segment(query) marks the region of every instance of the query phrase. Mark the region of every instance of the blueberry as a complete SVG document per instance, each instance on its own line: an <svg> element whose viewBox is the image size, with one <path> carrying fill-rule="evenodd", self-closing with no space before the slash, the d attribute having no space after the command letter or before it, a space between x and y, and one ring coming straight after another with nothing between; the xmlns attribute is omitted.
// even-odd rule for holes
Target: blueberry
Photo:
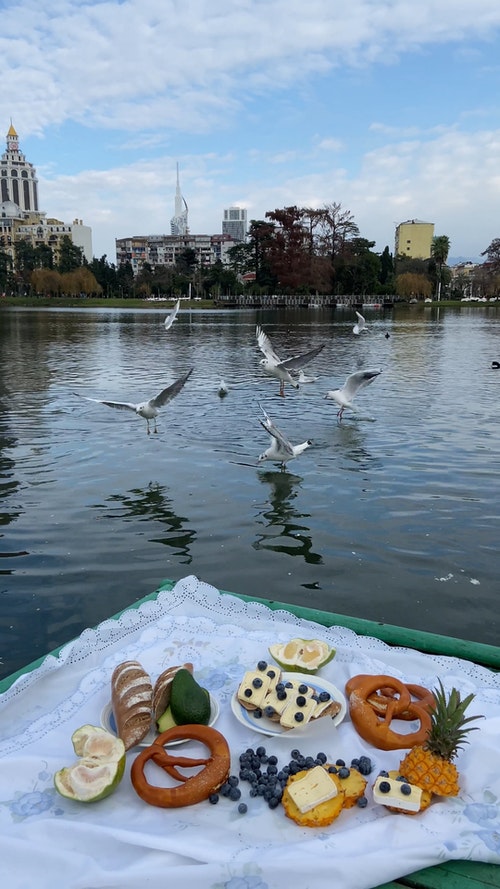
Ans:
<svg viewBox="0 0 500 889"><path fill-rule="evenodd" d="M382 777L389 777L389 775L387 771L386 770L382 770L379 772L379 776Z"/></svg>
<svg viewBox="0 0 500 889"><path fill-rule="evenodd" d="M276 677L276 671L272 669L268 670L266 675L270 678L273 679Z"/></svg>
<svg viewBox="0 0 500 889"><path fill-rule="evenodd" d="M295 721L298 722L302 722L304 719L304 715L303 713L299 711L300 712L295 713L294 718Z"/></svg>
<svg viewBox="0 0 500 889"><path fill-rule="evenodd" d="M373 768L373 766L370 758L366 756L361 756L359 759L359 765L358 767L361 774L366 776L370 774Z"/></svg>
<svg viewBox="0 0 500 889"><path fill-rule="evenodd" d="M209 802L212 804L217 804L219 800L219 795L216 793L214 793L209 796Z"/></svg>
<svg viewBox="0 0 500 889"><path fill-rule="evenodd" d="M300 707L304 707L306 704L306 699L303 695L299 695L296 699L296 705Z"/></svg>
<svg viewBox="0 0 500 889"><path fill-rule="evenodd" d="M297 749L293 749L291 752L291 758L293 759L297 759L300 755L300 751Z"/></svg>
<svg viewBox="0 0 500 889"><path fill-rule="evenodd" d="M338 770L336 766L332 765L328 767L328 772L332 774L337 774L338 772Z"/></svg>
<svg viewBox="0 0 500 889"><path fill-rule="evenodd" d="M411 787L410 785L406 783L402 783L401 786L401 793L408 796L411 795Z"/></svg>
<svg viewBox="0 0 500 889"><path fill-rule="evenodd" d="M350 770L346 767L341 767L338 772L338 774L339 778L343 778L344 779L349 777L350 775Z"/></svg>
<svg viewBox="0 0 500 889"><path fill-rule="evenodd" d="M381 793L389 793L391 789L391 784L387 781L381 781L379 784L379 789Z"/></svg>
<svg viewBox="0 0 500 889"><path fill-rule="evenodd" d="M238 785L239 781L238 777L235 775L230 775L227 780L228 784L233 787Z"/></svg>
<svg viewBox="0 0 500 889"><path fill-rule="evenodd" d="M335 764L338 766L343 767L347 764L345 762L344 760L339 758L340 759L337 759Z"/></svg>
<svg viewBox="0 0 500 889"><path fill-rule="evenodd" d="M248 698L252 696L252 689L248 688L247 687L244 691L244 696Z"/></svg>
<svg viewBox="0 0 500 889"><path fill-rule="evenodd" d="M320 702L326 702L330 700L331 694L326 691L321 691L318 697Z"/></svg>
<svg viewBox="0 0 500 889"><path fill-rule="evenodd" d="M258 708L253 711L252 712L253 717L257 719L260 719L262 716L262 710L259 708Z"/></svg>
<svg viewBox="0 0 500 889"><path fill-rule="evenodd" d="M308 685L301 683L298 688L298 692L303 695L307 693L308 689Z"/></svg>
<svg viewBox="0 0 500 889"><path fill-rule="evenodd" d="M367 798L364 796L362 796L358 798L357 803L358 807L363 808L367 807L368 802Z"/></svg>
<svg viewBox="0 0 500 889"><path fill-rule="evenodd" d="M326 763L327 759L326 753L322 752L318 752L316 758L318 764L322 764Z"/></svg>
<svg viewBox="0 0 500 889"><path fill-rule="evenodd" d="M266 750L264 746L260 746L255 750L256 756L260 757L266 754Z"/></svg>
<svg viewBox="0 0 500 889"><path fill-rule="evenodd" d="M280 689L280 690L276 692L277 699L281 701L286 700L287 696L287 691L286 693L285 689Z"/></svg>
<svg viewBox="0 0 500 889"><path fill-rule="evenodd" d="M238 805L238 811L240 814L244 814L247 812L248 808L246 803L243 802Z"/></svg>
<svg viewBox="0 0 500 889"><path fill-rule="evenodd" d="M272 755L268 757L268 761L269 765L277 765L278 761L278 758L274 755Z"/></svg>
<svg viewBox="0 0 500 889"><path fill-rule="evenodd" d="M230 789L228 796L232 801L236 801L241 798L241 791L238 787L234 786L231 786Z"/></svg>
<svg viewBox="0 0 500 889"><path fill-rule="evenodd" d="M263 709L264 716L268 718L272 718L276 712L274 707L270 705L268 705Z"/></svg>
<svg viewBox="0 0 500 889"><path fill-rule="evenodd" d="M262 687L263 684L262 679L258 678L260 677L255 677L252 681L252 683L253 687L257 689Z"/></svg>
<svg viewBox="0 0 500 889"><path fill-rule="evenodd" d="M257 669L261 671L267 670L266 669L268 665L266 661L264 660L260 660L257 665Z"/></svg>

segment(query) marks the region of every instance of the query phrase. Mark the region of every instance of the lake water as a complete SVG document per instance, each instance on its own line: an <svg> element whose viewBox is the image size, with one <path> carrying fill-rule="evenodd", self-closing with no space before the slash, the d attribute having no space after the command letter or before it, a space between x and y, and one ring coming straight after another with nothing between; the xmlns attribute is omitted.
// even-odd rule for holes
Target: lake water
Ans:
<svg viewBox="0 0 500 889"><path fill-rule="evenodd" d="M194 574L220 588L499 645L500 415L500 374L490 363L500 359L500 311L493 307L451 309L407 307L386 312L366 309L367 331L354 337L352 310L252 311L181 311L171 330L164 331L164 310L1 310L0 315L0 488L2 520L0 547L0 676L8 674L154 590L163 579ZM255 337L256 322L263 325L280 355L287 356L326 344L307 371L320 379L280 398L277 383L262 374ZM142 418L81 399L78 395L135 402L151 396L193 366L193 373L181 394L161 411L157 434L148 435ZM255 464L269 442L259 422L261 404L294 444L310 438L314 445L282 471L272 463ZM335 404L323 396L359 367L381 367L382 374L356 397L357 413L337 422ZM231 389L223 400L217 394L221 377Z"/></svg>

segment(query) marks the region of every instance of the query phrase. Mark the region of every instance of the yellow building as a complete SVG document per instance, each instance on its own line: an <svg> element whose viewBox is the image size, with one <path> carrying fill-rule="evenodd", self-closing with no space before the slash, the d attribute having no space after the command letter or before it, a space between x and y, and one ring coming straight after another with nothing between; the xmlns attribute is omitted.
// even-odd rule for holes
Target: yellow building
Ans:
<svg viewBox="0 0 500 889"><path fill-rule="evenodd" d="M399 224L396 229L395 240L395 257L404 256L416 259L429 259L431 256L432 241L434 236L434 223L423 222L417 219L413 219Z"/></svg>

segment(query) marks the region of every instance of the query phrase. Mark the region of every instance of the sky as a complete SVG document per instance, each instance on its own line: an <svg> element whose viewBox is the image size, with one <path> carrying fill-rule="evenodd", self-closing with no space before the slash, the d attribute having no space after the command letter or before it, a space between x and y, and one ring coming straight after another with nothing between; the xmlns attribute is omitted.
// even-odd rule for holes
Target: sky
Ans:
<svg viewBox="0 0 500 889"><path fill-rule="evenodd" d="M435 223L434 233L450 238L450 259L478 259L500 232L500 0L301 0L42 0L0 0L0 152L11 121L18 133L21 150L38 171L40 210L67 223L79 218L92 229L93 256L116 263L115 238L170 233L178 163L182 193L188 205L191 234L220 234L225 207L246 207L249 219L264 219L266 212L292 205L319 208L335 202L350 211L362 237L374 242L374 251L394 250L395 226L411 218Z"/></svg>

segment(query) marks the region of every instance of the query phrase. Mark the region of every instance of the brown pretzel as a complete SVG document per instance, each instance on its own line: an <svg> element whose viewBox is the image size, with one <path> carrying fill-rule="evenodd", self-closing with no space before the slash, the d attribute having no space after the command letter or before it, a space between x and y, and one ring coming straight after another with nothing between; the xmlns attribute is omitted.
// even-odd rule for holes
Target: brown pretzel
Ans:
<svg viewBox="0 0 500 889"><path fill-rule="evenodd" d="M425 742L431 725L430 710L434 703L434 698L428 690L416 685L407 685L392 677L383 675L359 675L350 679L346 685L351 719L360 736L379 749L390 750L409 748ZM390 727L393 718L407 720L418 720L420 724L418 731L405 734L398 733ZM418 699L412 701L412 696Z"/></svg>
<svg viewBox="0 0 500 889"><path fill-rule="evenodd" d="M158 735L152 744L141 751L132 764L131 773L131 782L136 792L145 802L158 807L171 808L191 805L208 798L211 794L216 792L228 778L230 767L230 751L226 740L222 734L213 728L197 724L176 726ZM198 740L210 750L209 758L192 758L168 753L163 746L172 741L186 739ZM169 775L181 783L171 787L159 787L150 784L144 774L145 764L151 759ZM197 766L204 766L194 775L188 776L179 771L179 767L184 768L192 768Z"/></svg>

